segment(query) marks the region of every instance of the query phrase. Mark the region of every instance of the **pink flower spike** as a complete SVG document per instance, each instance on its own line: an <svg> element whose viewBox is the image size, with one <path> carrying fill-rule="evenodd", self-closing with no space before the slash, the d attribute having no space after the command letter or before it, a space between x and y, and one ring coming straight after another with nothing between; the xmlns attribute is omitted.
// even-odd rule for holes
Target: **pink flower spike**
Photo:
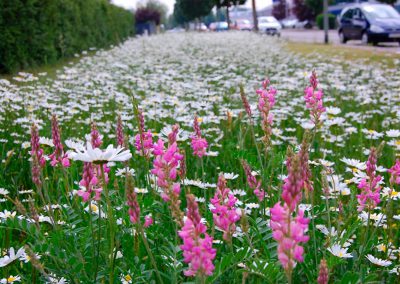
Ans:
<svg viewBox="0 0 400 284"><path fill-rule="evenodd" d="M184 262L189 264L189 268L183 272L187 276L211 276L215 268L212 262L216 255L216 250L212 248L213 240L214 239L207 234L207 227L201 222L201 217L199 213L198 206L195 200L195 195L187 194L187 215L182 230L177 233L184 243L179 247L183 250Z"/></svg>
<svg viewBox="0 0 400 284"><path fill-rule="evenodd" d="M306 87L304 91L304 97L306 104L306 108L310 109L310 113L312 121L315 125L316 126L318 126L320 122L320 117L322 113L326 111L325 107L323 107L323 94L322 90L317 90L318 82L316 74L314 70L310 78L310 86Z"/></svg>
<svg viewBox="0 0 400 284"><path fill-rule="evenodd" d="M151 215L147 215L145 216L145 220L144 227L146 228L150 227L153 223L153 219Z"/></svg>
<svg viewBox="0 0 400 284"><path fill-rule="evenodd" d="M191 146L193 150L193 154L198 157L201 158L205 155L206 155L206 150L208 146L207 140L201 136L201 132L199 124L199 120L197 116L195 114L193 126L194 130L194 133L191 137Z"/></svg>
<svg viewBox="0 0 400 284"><path fill-rule="evenodd" d="M391 175L390 179L390 183L393 185L395 184L400 185L400 160L398 159L397 159L394 165L389 169L388 168L388 173L392 174Z"/></svg>

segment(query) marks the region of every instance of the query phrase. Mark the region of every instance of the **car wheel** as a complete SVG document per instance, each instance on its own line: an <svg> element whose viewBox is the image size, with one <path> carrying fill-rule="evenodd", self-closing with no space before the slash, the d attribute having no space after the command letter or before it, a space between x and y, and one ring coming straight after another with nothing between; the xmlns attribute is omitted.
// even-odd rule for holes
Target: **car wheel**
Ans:
<svg viewBox="0 0 400 284"><path fill-rule="evenodd" d="M342 31L339 31L339 37L340 43L345 44L347 41L347 39L344 35Z"/></svg>
<svg viewBox="0 0 400 284"><path fill-rule="evenodd" d="M368 35L365 31L362 35L361 40L362 43L366 45L367 44L369 43Z"/></svg>

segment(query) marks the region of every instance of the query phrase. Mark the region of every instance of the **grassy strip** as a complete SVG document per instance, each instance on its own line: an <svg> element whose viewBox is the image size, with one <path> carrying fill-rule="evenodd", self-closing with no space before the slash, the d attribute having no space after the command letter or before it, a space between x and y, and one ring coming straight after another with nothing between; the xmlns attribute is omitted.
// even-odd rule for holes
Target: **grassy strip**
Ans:
<svg viewBox="0 0 400 284"><path fill-rule="evenodd" d="M345 61L363 61L369 64L380 64L385 65L390 68L395 67L398 63L400 59L400 54L390 53L385 53L380 51L344 46L333 45L331 44L328 45L316 43L309 43L287 42L286 47L289 51L305 56L322 55L325 59L325 60L330 58L333 59Z"/></svg>

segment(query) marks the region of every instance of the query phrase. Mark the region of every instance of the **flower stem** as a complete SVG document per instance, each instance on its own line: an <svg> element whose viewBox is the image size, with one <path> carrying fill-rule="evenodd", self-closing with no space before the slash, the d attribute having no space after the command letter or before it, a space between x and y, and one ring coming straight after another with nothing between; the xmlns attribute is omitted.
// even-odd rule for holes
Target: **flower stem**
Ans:
<svg viewBox="0 0 400 284"><path fill-rule="evenodd" d="M156 263L153 255L151 251L148 243L146 238L144 234L144 231L142 226L139 221L138 226L139 232L142 238L144 245L149 256L151 262L154 269L159 283L163 284L163 281L160 274Z"/></svg>
<svg viewBox="0 0 400 284"><path fill-rule="evenodd" d="M114 227L114 218L113 213L112 206L107 185L105 177L104 168L102 163L101 165L99 165L101 172L103 183L102 185L105 192L105 196L107 205L108 218L109 222L110 246L110 268L109 279L109 283L112 284L114 283L114 249L115 243L114 236L115 238ZM100 215L100 210L99 213Z"/></svg>

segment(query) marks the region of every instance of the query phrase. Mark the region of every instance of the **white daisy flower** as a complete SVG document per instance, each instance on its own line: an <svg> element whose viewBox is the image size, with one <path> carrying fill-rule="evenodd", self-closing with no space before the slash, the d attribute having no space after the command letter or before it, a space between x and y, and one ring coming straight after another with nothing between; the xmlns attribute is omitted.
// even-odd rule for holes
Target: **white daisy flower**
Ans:
<svg viewBox="0 0 400 284"><path fill-rule="evenodd" d="M0 267L4 267L11 263L25 254L25 251L23 247L21 247L15 254L15 251L13 247L11 247L8 254L1 258L0 259Z"/></svg>
<svg viewBox="0 0 400 284"><path fill-rule="evenodd" d="M347 252L348 248L344 248L340 245L338 244L334 244L334 245L328 248L328 251L332 253L334 255L341 258L352 258L353 256L353 255Z"/></svg>
<svg viewBox="0 0 400 284"><path fill-rule="evenodd" d="M386 267L391 265L392 263L391 261L387 260L383 260L375 257L370 254L369 253L366 257L370 262L374 264L379 266L383 266Z"/></svg>
<svg viewBox="0 0 400 284"><path fill-rule="evenodd" d="M230 173L220 173L223 174L224 178L227 180L231 180L235 179L239 176L238 174Z"/></svg>
<svg viewBox="0 0 400 284"><path fill-rule="evenodd" d="M120 162L129 160L132 156L129 150L124 150L124 148L119 146L115 149L113 145L109 145L104 151L99 148L93 148L91 143L87 143L87 149L81 152L82 151L77 150L77 152L73 152L69 155L73 160L77 160L85 162L99 163L99 164L103 163L114 162Z"/></svg>

